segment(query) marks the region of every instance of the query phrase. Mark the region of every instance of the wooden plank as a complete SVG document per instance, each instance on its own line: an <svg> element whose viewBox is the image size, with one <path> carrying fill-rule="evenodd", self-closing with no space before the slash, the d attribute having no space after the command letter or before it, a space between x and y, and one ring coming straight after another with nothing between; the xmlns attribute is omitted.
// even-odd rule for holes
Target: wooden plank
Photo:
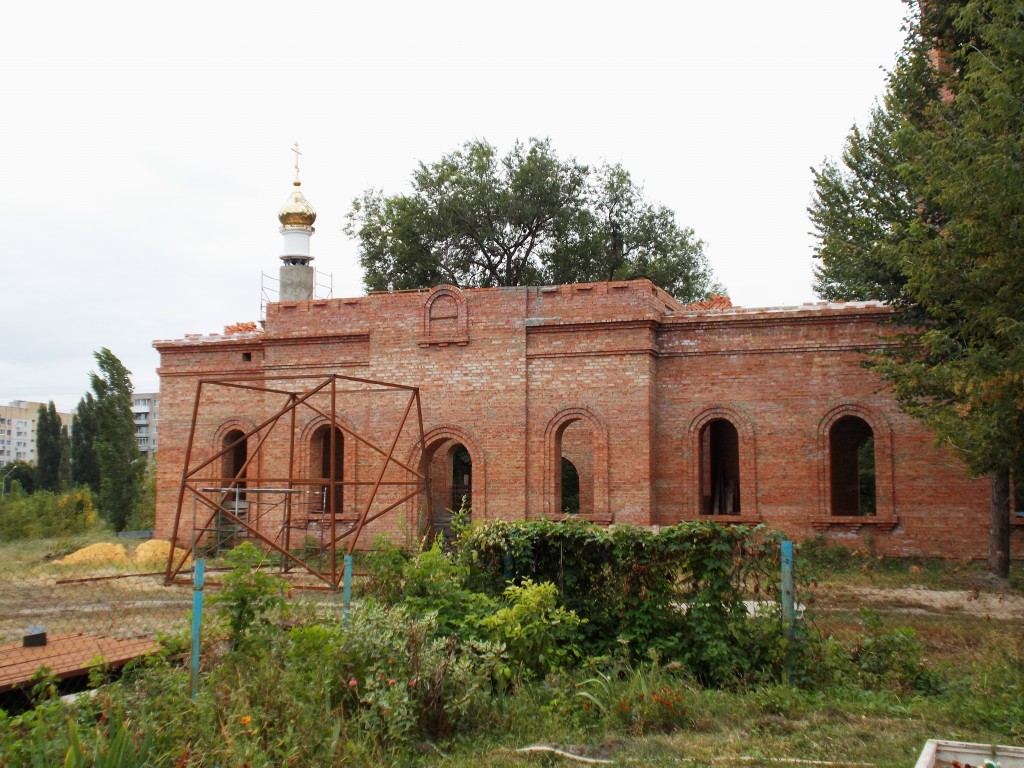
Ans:
<svg viewBox="0 0 1024 768"><path fill-rule="evenodd" d="M118 668L136 658L157 650L157 642L148 639L127 640L80 634L51 636L45 646L24 648L20 641L0 645L0 692L26 686L40 668L47 667L58 680L86 674L95 664L95 659L101 658L107 667Z"/></svg>

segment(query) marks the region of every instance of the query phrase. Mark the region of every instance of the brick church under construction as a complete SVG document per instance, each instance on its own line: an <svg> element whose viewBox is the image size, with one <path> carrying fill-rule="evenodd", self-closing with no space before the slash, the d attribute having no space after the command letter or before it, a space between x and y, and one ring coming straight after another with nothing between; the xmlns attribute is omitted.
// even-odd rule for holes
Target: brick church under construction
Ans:
<svg viewBox="0 0 1024 768"><path fill-rule="evenodd" d="M603 524L662 526L697 519L771 525L800 540L817 535L871 546L878 553L983 558L987 552L989 482L968 477L964 467L922 423L903 413L879 377L863 366L864 351L886 346L891 308L872 302L755 309L735 308L723 297L685 307L647 280L535 287L463 289L453 286L342 299L315 299L309 242L315 213L297 188L279 215L285 242L279 302L267 304L265 322L229 327L223 333L154 343L160 354L161 445L158 472L157 534L187 544L216 530L205 510L227 500L247 531L260 531L284 548L364 526L360 549L381 533L404 545L450 526L451 510L464 508L474 521L581 518ZM1013 518L1014 551L1020 551L1021 517Z"/></svg>

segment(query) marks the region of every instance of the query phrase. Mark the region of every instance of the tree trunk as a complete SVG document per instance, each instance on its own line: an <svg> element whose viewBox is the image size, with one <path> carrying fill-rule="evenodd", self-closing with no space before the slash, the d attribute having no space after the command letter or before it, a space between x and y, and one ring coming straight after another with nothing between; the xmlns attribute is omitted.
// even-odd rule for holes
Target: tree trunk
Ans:
<svg viewBox="0 0 1024 768"><path fill-rule="evenodd" d="M990 517L988 568L990 573L1001 578L1008 578L1010 561L1010 489L1009 472L1005 470L998 470L992 474Z"/></svg>

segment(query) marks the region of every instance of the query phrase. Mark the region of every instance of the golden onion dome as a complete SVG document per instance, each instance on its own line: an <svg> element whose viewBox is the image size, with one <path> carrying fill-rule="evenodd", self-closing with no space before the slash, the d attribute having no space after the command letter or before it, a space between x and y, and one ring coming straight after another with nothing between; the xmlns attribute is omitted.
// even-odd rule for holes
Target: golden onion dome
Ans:
<svg viewBox="0 0 1024 768"><path fill-rule="evenodd" d="M286 227L306 227L311 228L316 219L316 211L298 188L302 182L297 180L292 183L296 188L288 200L279 211L279 222Z"/></svg>

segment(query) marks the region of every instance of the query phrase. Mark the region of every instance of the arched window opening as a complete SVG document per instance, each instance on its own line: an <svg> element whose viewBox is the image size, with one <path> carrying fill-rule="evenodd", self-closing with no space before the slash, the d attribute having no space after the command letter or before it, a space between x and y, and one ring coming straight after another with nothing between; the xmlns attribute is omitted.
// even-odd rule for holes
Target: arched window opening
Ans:
<svg viewBox="0 0 1024 768"><path fill-rule="evenodd" d="M741 511L739 439L735 426L726 419L717 418L704 425L700 434L700 477L701 513L707 515L739 515Z"/></svg>
<svg viewBox="0 0 1024 768"><path fill-rule="evenodd" d="M556 481L556 491L558 495L557 512L563 514L592 514L594 509L594 443L593 428L590 423L581 419L568 422L561 431L556 447L557 465L560 469Z"/></svg>
<svg viewBox="0 0 1024 768"><path fill-rule="evenodd" d="M472 484L472 462L468 450L461 444L457 444L452 452L452 488L450 509L455 512L464 511L469 512L471 508Z"/></svg>
<svg viewBox="0 0 1024 768"><path fill-rule="evenodd" d="M840 516L875 515L877 506L874 432L865 420L855 416L845 416L834 423L829 432L831 495L832 514Z"/></svg>
<svg viewBox="0 0 1024 768"><path fill-rule="evenodd" d="M572 515L578 515L580 511L580 479L576 466L567 458L563 456L561 462L561 506L563 514Z"/></svg>
<svg viewBox="0 0 1024 768"><path fill-rule="evenodd" d="M223 487L244 489L246 484L247 441L242 439L245 434L240 430L235 429L228 432L223 438L221 448L228 449L222 456L221 462L222 474ZM237 497L241 500L245 498L245 493L240 491Z"/></svg>
<svg viewBox="0 0 1024 768"><path fill-rule="evenodd" d="M473 465L472 457L465 445L453 439L443 439L428 448L424 456L425 469L430 478L430 513L428 534L432 537L441 537L447 543L454 538L452 523L454 514L463 509L471 515L473 500L473 489L472 485Z"/></svg>
<svg viewBox="0 0 1024 768"><path fill-rule="evenodd" d="M339 515L343 514L344 488L344 436L341 429L324 425L315 432L312 439L313 473L325 482L320 487L317 507L324 513ZM333 446L331 438L333 434Z"/></svg>

